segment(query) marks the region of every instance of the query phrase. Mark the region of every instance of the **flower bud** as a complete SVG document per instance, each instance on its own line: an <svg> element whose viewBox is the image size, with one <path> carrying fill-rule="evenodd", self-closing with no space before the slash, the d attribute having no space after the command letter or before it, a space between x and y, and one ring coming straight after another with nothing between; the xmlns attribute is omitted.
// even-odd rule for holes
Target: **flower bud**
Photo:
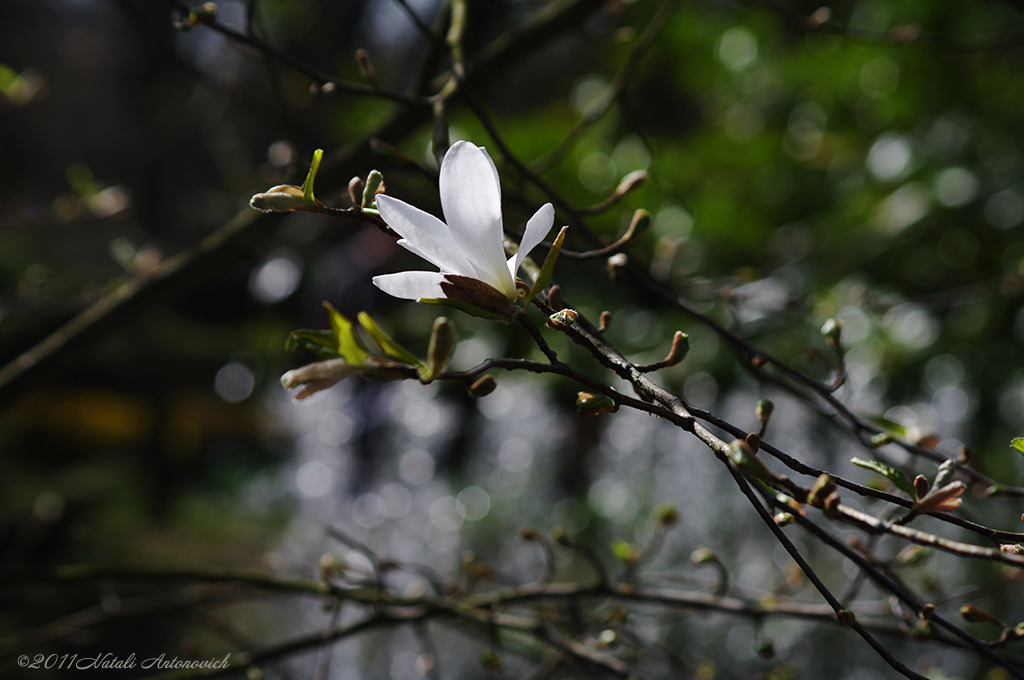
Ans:
<svg viewBox="0 0 1024 680"><path fill-rule="evenodd" d="M312 204L306 201L302 189L294 185L278 185L263 193L255 194L250 201L250 207L265 212L281 212L299 210L309 210L314 209Z"/></svg>
<svg viewBox="0 0 1024 680"><path fill-rule="evenodd" d="M428 350L428 355L425 370L427 383L443 372L452 354L457 343L457 338L454 325L445 317L438 317L433 324Z"/></svg>

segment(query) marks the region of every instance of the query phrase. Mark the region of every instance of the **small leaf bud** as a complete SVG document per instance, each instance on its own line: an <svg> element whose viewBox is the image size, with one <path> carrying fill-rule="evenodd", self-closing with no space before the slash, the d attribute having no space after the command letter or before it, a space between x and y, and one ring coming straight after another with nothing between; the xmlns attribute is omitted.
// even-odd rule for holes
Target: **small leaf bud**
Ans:
<svg viewBox="0 0 1024 680"><path fill-rule="evenodd" d="M601 312L599 320L599 325L598 329L601 333L607 330L610 324L612 316L609 311L606 310Z"/></svg>
<svg viewBox="0 0 1024 680"><path fill-rule="evenodd" d="M755 433L748 433L744 440L746 444L750 447L752 451L756 453L760 447L760 437Z"/></svg>
<svg viewBox="0 0 1024 680"><path fill-rule="evenodd" d="M830 348L834 350L838 350L840 346L842 323L836 319L828 319L821 329L821 333L825 336L826 341Z"/></svg>
<svg viewBox="0 0 1024 680"><path fill-rule="evenodd" d="M872 448L877 448L893 442L895 438L893 434L889 432L881 432L871 437L869 444Z"/></svg>
<svg viewBox="0 0 1024 680"><path fill-rule="evenodd" d="M807 17L806 22L806 26L808 30L814 30L829 21L832 15L830 7L824 6L819 8Z"/></svg>
<svg viewBox="0 0 1024 680"><path fill-rule="evenodd" d="M605 395L597 394L581 391L577 396L576 406L578 414L591 416L606 413L612 413L618 411L618 404L609 397Z"/></svg>
<svg viewBox="0 0 1024 680"><path fill-rule="evenodd" d="M776 514L773 518L777 526L782 527L788 526L793 523L794 519L793 515L788 512L781 512Z"/></svg>
<svg viewBox="0 0 1024 680"><path fill-rule="evenodd" d="M959 450L958 462L963 465L969 464L973 456L973 452L967 445L962 445Z"/></svg>
<svg viewBox="0 0 1024 680"><path fill-rule="evenodd" d="M835 491L835 485L831 478L827 473L823 473L816 480L807 497L807 503L815 507L822 508L827 497Z"/></svg>
<svg viewBox="0 0 1024 680"><path fill-rule="evenodd" d="M768 359L764 356L760 354L756 354L750 358L751 365L755 368L761 368L768 364Z"/></svg>
<svg viewBox="0 0 1024 680"><path fill-rule="evenodd" d="M646 170L640 169L629 173L622 178L615 191L615 196L622 196L640 187L646 182L648 175Z"/></svg>
<svg viewBox="0 0 1024 680"><path fill-rule="evenodd" d="M677 507L672 503L662 503L655 507L652 514L657 524L663 527L668 527L676 524L679 520L679 512Z"/></svg>
<svg viewBox="0 0 1024 680"><path fill-rule="evenodd" d="M380 193L384 193L386 188L384 184L383 177L379 171L374 169L370 171L367 177L362 195L361 206L365 209L375 202L375 196Z"/></svg>
<svg viewBox="0 0 1024 680"><path fill-rule="evenodd" d="M960 481L954 481L943 487L934 490L914 506L914 510L920 513L924 513L953 510L959 507L961 503L960 496L965 492L966 488L965 484Z"/></svg>
<svg viewBox="0 0 1024 680"><path fill-rule="evenodd" d="M534 526L525 526L519 529L519 535L522 540L529 541L534 541L539 540L541 536L539 531Z"/></svg>
<svg viewBox="0 0 1024 680"><path fill-rule="evenodd" d="M492 673L498 671L501 667L501 661L500 657L494 649L488 649L484 651L481 660L481 665L486 672Z"/></svg>
<svg viewBox="0 0 1024 680"><path fill-rule="evenodd" d="M774 410L774 403L769 399L763 399L758 401L756 409L756 414L759 421L763 423L769 420Z"/></svg>
<svg viewBox="0 0 1024 680"><path fill-rule="evenodd" d="M547 322L547 325L557 330L563 331L568 329L574 323L578 316L577 312L571 309L563 309L550 315Z"/></svg>
<svg viewBox="0 0 1024 680"><path fill-rule="evenodd" d="M469 392L471 396L478 398L486 396L492 393L496 388L496 379L490 374L484 374L475 380L469 387Z"/></svg>
<svg viewBox="0 0 1024 680"><path fill-rule="evenodd" d="M360 48L355 51L355 59L362 75L368 83L375 86L376 82L375 75L372 63L366 50L361 48Z"/></svg>
<svg viewBox="0 0 1024 680"><path fill-rule="evenodd" d="M710 549L706 547L701 547L691 552L690 561L693 565L698 565L710 563L720 563L720 558Z"/></svg>
<svg viewBox="0 0 1024 680"><path fill-rule="evenodd" d="M856 616L850 609L843 609L836 612L836 619L844 626L849 627L856 623Z"/></svg>
<svg viewBox="0 0 1024 680"><path fill-rule="evenodd" d="M357 205L361 205L362 197L365 186L364 180L360 177L356 176L350 179L347 189L350 201L353 206Z"/></svg>
<svg viewBox="0 0 1024 680"><path fill-rule="evenodd" d="M917 545L909 545L900 551L897 555L894 561L897 566L909 566L921 563L926 558L931 554L932 550L928 547Z"/></svg>
<svg viewBox="0 0 1024 680"><path fill-rule="evenodd" d="M931 620L935 609L935 605L930 603L923 605L919 613L920 618L927 621Z"/></svg>
<svg viewBox="0 0 1024 680"><path fill-rule="evenodd" d="M628 262L628 256L624 253L618 253L609 257L606 264L608 273L612 281L616 280L619 273L626 265Z"/></svg>
<svg viewBox="0 0 1024 680"><path fill-rule="evenodd" d="M838 508L840 504L840 498L838 492L833 491L825 497L822 507L826 518L831 519L836 519L838 512Z"/></svg>
<svg viewBox="0 0 1024 680"><path fill-rule="evenodd" d="M953 460L947 460L939 465L937 474L932 485L937 488L944 486L950 481L951 481L956 471L956 466Z"/></svg>
<svg viewBox="0 0 1024 680"><path fill-rule="evenodd" d="M638 547L620 539L616 539L611 545L611 549L616 558L627 565L633 565L639 562L642 554Z"/></svg>
<svg viewBox="0 0 1024 680"><path fill-rule="evenodd" d="M991 623L1003 627L1002 621L990 613L970 604L966 604L961 607L959 611L960 616L966 621L970 623Z"/></svg>
<svg viewBox="0 0 1024 680"><path fill-rule="evenodd" d="M559 285L552 285L549 289L547 298L549 307L556 311L563 309L564 305L562 301L560 289Z"/></svg>
<svg viewBox="0 0 1024 680"><path fill-rule="evenodd" d="M1000 550L1004 553L1012 555L1020 555L1024 554L1024 547L1020 544L1000 544Z"/></svg>
<svg viewBox="0 0 1024 680"><path fill-rule="evenodd" d="M555 526L550 533L551 539L556 543L565 547L571 547L571 542L565 528L561 526Z"/></svg>
<svg viewBox="0 0 1024 680"><path fill-rule="evenodd" d="M923 498L928 492L930 488L930 482L922 475L917 475L913 481L916 497L919 499Z"/></svg>
<svg viewBox="0 0 1024 680"><path fill-rule="evenodd" d="M326 581L336 577L342 574L347 566L345 560L341 557L333 553L328 552L322 555L318 561L318 571L322 580Z"/></svg>

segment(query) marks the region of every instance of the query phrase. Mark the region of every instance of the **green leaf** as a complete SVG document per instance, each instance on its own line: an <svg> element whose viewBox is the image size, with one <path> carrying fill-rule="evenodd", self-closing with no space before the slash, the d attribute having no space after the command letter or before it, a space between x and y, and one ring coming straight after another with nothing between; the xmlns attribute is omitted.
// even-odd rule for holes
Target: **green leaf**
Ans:
<svg viewBox="0 0 1024 680"><path fill-rule="evenodd" d="M338 356L337 343L333 332L329 330L321 330L300 329L291 332L286 339L285 348L287 352L293 352L300 347L313 352L320 358L326 359Z"/></svg>
<svg viewBox="0 0 1024 680"><path fill-rule="evenodd" d="M358 316L359 321L386 355L398 360L404 363L416 366L422 365L422 361L420 360L390 337L366 312L360 312Z"/></svg>
<svg viewBox="0 0 1024 680"><path fill-rule="evenodd" d="M1020 453L1024 454L1024 437L1016 437L1011 442L1011 447L1015 449Z"/></svg>
<svg viewBox="0 0 1024 680"><path fill-rule="evenodd" d="M558 259L563 242L567 232L568 226L564 226L559 232L554 242L546 257L536 280L525 298L525 303L527 307L534 297L548 286L552 277L555 265Z"/></svg>
<svg viewBox="0 0 1024 680"><path fill-rule="evenodd" d="M328 311L333 334L337 347L337 353L349 364L355 366L364 365L369 353L361 339L357 336L355 327L350 320L339 312L329 303L325 301L323 304Z"/></svg>
<svg viewBox="0 0 1024 680"><path fill-rule="evenodd" d="M905 438L907 434L906 427L901 424L879 415L864 415L864 418L878 427L891 433L901 439Z"/></svg>
<svg viewBox="0 0 1024 680"><path fill-rule="evenodd" d="M913 485L907 478L901 470L877 461L861 459L855 457L850 460L856 466L873 471L885 477L908 495L912 499L916 499L916 493Z"/></svg>
<svg viewBox="0 0 1024 680"><path fill-rule="evenodd" d="M314 186L314 180L319 168L323 154L323 149L318 149L314 151L312 162L306 178L301 187L303 194L304 200L308 202L315 203L316 201L313 190Z"/></svg>

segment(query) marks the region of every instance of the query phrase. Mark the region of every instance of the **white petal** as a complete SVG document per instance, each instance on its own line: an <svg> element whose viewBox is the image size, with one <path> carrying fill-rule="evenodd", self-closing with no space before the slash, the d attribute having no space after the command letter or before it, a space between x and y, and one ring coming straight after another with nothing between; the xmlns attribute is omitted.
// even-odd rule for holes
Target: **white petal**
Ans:
<svg viewBox="0 0 1024 680"><path fill-rule="evenodd" d="M399 244L443 270L476 278L479 274L478 269L468 259L462 249L453 238L447 225L432 215L397 199L379 194L376 199L378 209L385 222L404 239Z"/></svg>
<svg viewBox="0 0 1024 680"><path fill-rule="evenodd" d="M524 258L528 256L531 250L539 244L549 233L554 221L554 210L552 204L548 203L539 209L528 221L517 253L514 258L509 260L509 269L514 279Z"/></svg>
<svg viewBox="0 0 1024 680"><path fill-rule="evenodd" d="M445 276L439 272L408 271L377 276L372 279L373 284L386 293L395 297L412 300L433 299L440 299L446 297L440 285Z"/></svg>
<svg viewBox="0 0 1024 680"><path fill-rule="evenodd" d="M440 173L440 192L442 208L451 234L466 256L478 269L478 278L506 293L514 286L512 281L506 279L505 255L502 246L502 226L500 185L494 164L484 149L463 141L455 144L449 149L443 160Z"/></svg>

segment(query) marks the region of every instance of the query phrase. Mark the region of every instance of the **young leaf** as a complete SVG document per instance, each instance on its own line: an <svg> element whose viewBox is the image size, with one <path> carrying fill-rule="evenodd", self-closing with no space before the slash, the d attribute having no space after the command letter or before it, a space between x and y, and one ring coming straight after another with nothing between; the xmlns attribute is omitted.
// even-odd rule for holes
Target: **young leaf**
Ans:
<svg viewBox="0 0 1024 680"><path fill-rule="evenodd" d="M550 282L568 227L564 226L559 232L553 243L553 244L546 257L536 281L525 298L525 302L527 306L538 293L546 288Z"/></svg>
<svg viewBox="0 0 1024 680"><path fill-rule="evenodd" d="M1024 437L1015 437L1011 442L1011 446L1015 449L1022 454L1024 454Z"/></svg>
<svg viewBox="0 0 1024 680"><path fill-rule="evenodd" d="M422 362L394 340L381 328L376 323L366 312L360 312L358 316L359 321L386 355L408 364L415 366L422 365Z"/></svg>
<svg viewBox="0 0 1024 680"><path fill-rule="evenodd" d="M321 358L326 359L338 356L337 343L333 332L328 330L321 330L300 329L291 332L286 339L285 348L287 352L292 352L301 347L311 351Z"/></svg>
<svg viewBox="0 0 1024 680"><path fill-rule="evenodd" d="M350 320L339 312L325 300L324 305L328 310L333 334L337 345L337 353L349 364L355 366L363 365L369 353L361 339L357 336L355 327Z"/></svg>
<svg viewBox="0 0 1024 680"><path fill-rule="evenodd" d="M856 466L873 471L885 477L908 495L912 499L916 499L916 493L913 485L907 478L901 470L880 462L876 461L862 459L854 457L850 460Z"/></svg>
<svg viewBox="0 0 1024 680"><path fill-rule="evenodd" d="M312 203L316 202L313 191L314 181L316 175L323 155L323 149L317 149L314 152L310 168L306 178L301 187L305 201Z"/></svg>

